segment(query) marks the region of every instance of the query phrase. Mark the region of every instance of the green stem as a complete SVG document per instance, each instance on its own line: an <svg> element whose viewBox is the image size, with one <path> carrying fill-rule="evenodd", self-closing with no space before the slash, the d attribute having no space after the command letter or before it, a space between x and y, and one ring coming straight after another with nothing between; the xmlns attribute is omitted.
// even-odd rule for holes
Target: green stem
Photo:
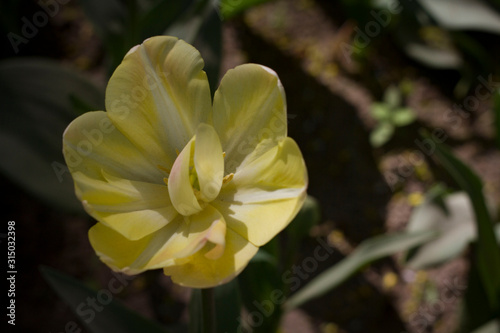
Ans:
<svg viewBox="0 0 500 333"><path fill-rule="evenodd" d="M203 333L216 333L215 316L215 297L214 288L207 288L205 289L201 289L202 299Z"/></svg>

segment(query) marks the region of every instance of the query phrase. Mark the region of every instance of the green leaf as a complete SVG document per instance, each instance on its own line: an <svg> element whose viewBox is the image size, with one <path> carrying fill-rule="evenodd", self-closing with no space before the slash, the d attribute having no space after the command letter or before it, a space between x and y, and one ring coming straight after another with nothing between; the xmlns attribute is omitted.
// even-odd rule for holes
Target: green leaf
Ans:
<svg viewBox="0 0 500 333"><path fill-rule="evenodd" d="M207 74L212 94L213 95L218 87L219 83L219 77L221 68L222 50L222 23L217 14L213 9L204 19L199 32L193 44L200 52L203 58L205 64L204 69Z"/></svg>
<svg viewBox="0 0 500 333"><path fill-rule="evenodd" d="M241 321L241 311L242 307L241 298L239 292L238 280L235 279L230 282L214 288L215 300L216 332L237 332ZM191 299L189 305L189 333L204 333L203 328L203 316L202 293L202 289L192 289Z"/></svg>
<svg viewBox="0 0 500 333"><path fill-rule="evenodd" d="M374 128L370 134L370 142L373 147L380 147L390 140L394 132L394 127L391 123L387 122L381 122Z"/></svg>
<svg viewBox="0 0 500 333"><path fill-rule="evenodd" d="M228 19L233 17L241 13L245 10L253 6L257 5L262 4L270 0L237 0L239 1L231 0L221 0L219 10L221 15L224 19Z"/></svg>
<svg viewBox="0 0 500 333"><path fill-rule="evenodd" d="M182 39L196 47L200 52L205 64L205 69L209 81L212 94L214 94L219 84L219 79L220 65L222 54L222 24L211 1L203 0L197 3L199 4L193 6L186 12L184 16L179 19L166 30L163 34L175 36Z"/></svg>
<svg viewBox="0 0 500 333"><path fill-rule="evenodd" d="M240 324L239 320L241 316L242 302L239 289L238 279L234 279L230 282L215 288L215 298L216 320L216 332L238 332L238 328Z"/></svg>
<svg viewBox="0 0 500 333"><path fill-rule="evenodd" d="M385 90L383 99L384 101L387 105L389 109L393 109L398 107L400 106L402 102L402 98L401 93L398 87L391 85Z"/></svg>
<svg viewBox="0 0 500 333"><path fill-rule="evenodd" d="M102 108L104 103L104 94L82 76L51 61L36 59L12 59L0 62L0 98L3 102L0 117L0 151L6 158L0 159L0 169L8 178L47 203L69 211L82 212L82 208L74 193L73 182L62 156L62 134L69 123L80 114L75 109L75 100L82 101L86 104Z"/></svg>
<svg viewBox="0 0 500 333"><path fill-rule="evenodd" d="M405 126L410 124L416 120L416 116L412 109L410 108L398 108L393 111L391 120L394 125L400 127Z"/></svg>
<svg viewBox="0 0 500 333"><path fill-rule="evenodd" d="M500 16L497 11L493 10L488 4L480 0L418 0L427 12L443 27L452 30L476 30L496 33L500 33Z"/></svg>
<svg viewBox="0 0 500 333"><path fill-rule="evenodd" d="M390 107L385 103L378 103L376 102L372 104L371 109L371 114L376 120L381 121L386 121L390 119L391 111Z"/></svg>
<svg viewBox="0 0 500 333"><path fill-rule="evenodd" d="M488 295L481 277L477 262L472 261L469 271L466 289L462 304L462 309L460 318L459 333L469 333L474 330L477 329L494 318L500 318L500 309L493 309L489 304Z"/></svg>
<svg viewBox="0 0 500 333"><path fill-rule="evenodd" d="M299 306L326 293L339 285L356 272L362 267L376 260L413 247L428 241L437 235L432 231L422 231L424 232L387 234L374 237L363 242L348 256L340 262L319 275L296 293L289 298L285 305L286 310L290 310Z"/></svg>
<svg viewBox="0 0 500 333"><path fill-rule="evenodd" d="M448 195L444 200L446 211L436 204L428 200L414 210L410 218L407 228L408 233L426 230L434 230L439 234L436 238L420 246L408 262L408 266L417 270L431 267L448 261L461 254L471 241L475 240L477 236L476 232L474 211L469 197L463 192Z"/></svg>
<svg viewBox="0 0 500 333"><path fill-rule="evenodd" d="M317 200L311 196L307 196L305 201L301 209L297 215L287 227L285 230L288 236L288 255L294 255L293 252L297 250L300 244L304 238L308 237L311 229L314 226L319 222L320 218L320 209L319 204Z"/></svg>
<svg viewBox="0 0 500 333"><path fill-rule="evenodd" d="M203 333L203 318L202 293L201 289L192 289L192 292L189 305L189 326L188 333Z"/></svg>
<svg viewBox="0 0 500 333"><path fill-rule="evenodd" d="M174 23L177 18L182 17L186 10L194 4L195 0L162 0L152 6L147 6L145 14L140 17L138 24L138 29L141 35L140 39L141 41L153 36L160 35L172 24Z"/></svg>
<svg viewBox="0 0 500 333"><path fill-rule="evenodd" d="M121 1L117 0L99 1L101 0L81 0L80 3L86 15L92 23L97 33L102 40L107 53L110 57L111 62L109 68L111 73L121 62L126 53L137 41L132 40L131 36L129 36L129 31L131 30L130 13Z"/></svg>
<svg viewBox="0 0 500 333"><path fill-rule="evenodd" d="M494 105L493 109L494 113L495 134L496 142L499 149L500 149L500 91L497 91L494 96Z"/></svg>
<svg viewBox="0 0 500 333"><path fill-rule="evenodd" d="M418 42L408 42L404 44L405 52L412 58L430 67L440 69L455 69L459 68L464 64L461 56L455 49L451 48L446 49L438 48Z"/></svg>
<svg viewBox="0 0 500 333"><path fill-rule="evenodd" d="M500 333L500 320L493 320L485 324L479 328L473 331L472 333Z"/></svg>
<svg viewBox="0 0 500 333"><path fill-rule="evenodd" d="M167 333L167 330L125 307L120 302L116 300L113 290L123 289L127 285L130 278L123 279L114 276L109 282L107 287L97 291L92 290L77 280L67 275L45 266L41 266L40 270L44 278L52 288L70 307L83 324L90 332L97 333L107 333L111 332L132 333L140 332L157 333Z"/></svg>
<svg viewBox="0 0 500 333"><path fill-rule="evenodd" d="M257 327L253 327L253 332L276 332L279 326L282 313L281 305L284 301L283 282L279 273L278 264L277 259L262 249L259 250L242 273L238 277L243 303L249 314L254 313L256 318L259 317L261 323Z"/></svg>
<svg viewBox="0 0 500 333"><path fill-rule="evenodd" d="M215 10L210 1L208 0L199 0L197 4L193 5L184 15L184 16L176 20L175 23L168 27L164 34L174 36L184 40L188 43L193 44L197 37L203 24L212 14Z"/></svg>
<svg viewBox="0 0 500 333"><path fill-rule="evenodd" d="M436 157L461 188L469 195L473 205L478 234L477 249L475 252L475 257L478 267L481 280L487 293L489 303L492 309L498 309L500 297L500 256L499 245L496 240L492 221L482 191L482 183L477 175L468 167L455 157L447 147L440 143L436 143ZM429 139L429 135L425 135Z"/></svg>

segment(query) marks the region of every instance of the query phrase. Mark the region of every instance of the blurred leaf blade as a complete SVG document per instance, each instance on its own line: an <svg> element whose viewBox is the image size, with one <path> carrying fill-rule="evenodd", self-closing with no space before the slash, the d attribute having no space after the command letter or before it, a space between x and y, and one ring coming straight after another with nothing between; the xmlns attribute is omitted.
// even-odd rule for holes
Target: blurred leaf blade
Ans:
<svg viewBox="0 0 500 333"><path fill-rule="evenodd" d="M238 1L230 0L220 0L219 8L220 14L224 19L229 19L241 13L245 10L254 6L265 3L271 0L242 0Z"/></svg>
<svg viewBox="0 0 500 333"><path fill-rule="evenodd" d="M80 105L83 109L91 105L102 109L104 102L104 93L84 77L52 61L37 59L13 59L0 62L0 97L4 101L0 124L0 151L10 158L0 160L0 170L13 181L48 203L73 212L83 212L82 208L74 193L73 182L62 156L62 134L69 123L80 114L75 108L75 100L84 101Z"/></svg>
<svg viewBox="0 0 500 333"><path fill-rule="evenodd" d="M411 108L400 108L393 111L392 119L392 123L396 126L402 127L410 124L416 120L416 116L414 112Z"/></svg>
<svg viewBox="0 0 500 333"><path fill-rule="evenodd" d="M87 287L77 280L71 277L46 266L41 266L40 270L44 278L56 293L69 305L71 309L81 320L84 325L90 332L97 333L120 332L127 333L140 332L163 333L168 333L168 331L155 323L130 310L114 299L113 299L111 290L103 289L97 292ZM111 300L106 299L105 304L100 302L99 293L111 295ZM89 299L94 300L95 308L88 304ZM88 313L89 317L84 318Z"/></svg>
<svg viewBox="0 0 500 333"><path fill-rule="evenodd" d="M370 133L370 142L373 147L377 148L382 146L389 141L393 134L395 130L394 126L389 122L384 121L378 124L377 125Z"/></svg>
<svg viewBox="0 0 500 333"><path fill-rule="evenodd" d="M485 31L495 33L500 33L500 15L490 7L484 1L478 0L418 0L422 5L433 17L440 25L448 29L475 30Z"/></svg>
<svg viewBox="0 0 500 333"><path fill-rule="evenodd" d="M253 327L254 332L275 332L279 326L282 310L278 303L271 301L270 298L281 298L280 301L284 301L283 284L278 267L278 260L266 251L261 248L250 262L243 272L238 277L243 304L250 314L255 311L262 314L262 323L257 327Z"/></svg>
<svg viewBox="0 0 500 333"><path fill-rule="evenodd" d="M319 275L296 293L289 298L285 304L286 309L290 310L324 294L339 285L351 276L363 266L373 261L416 246L432 239L436 234L432 231L422 231L424 232L387 234L374 237L363 242L348 256L340 262Z"/></svg>
<svg viewBox="0 0 500 333"><path fill-rule="evenodd" d="M121 1L117 0L100 1L98 0L79 0L86 15L92 23L97 33L103 41L104 48L106 49L111 61L109 68L111 72L119 65L126 53L132 45L126 45L129 39L127 25L130 13L127 13L127 9Z"/></svg>
<svg viewBox="0 0 500 333"><path fill-rule="evenodd" d="M495 137L498 148L500 149L500 91L499 92L498 89L494 95L494 104L493 108L494 114Z"/></svg>
<svg viewBox="0 0 500 333"><path fill-rule="evenodd" d="M500 333L500 320L493 320L485 324L479 328L473 331L472 333Z"/></svg>
<svg viewBox="0 0 500 333"><path fill-rule="evenodd" d="M234 279L230 282L222 285L215 288L216 330L218 332L237 332L240 324L239 320L241 315L242 303L239 288L238 279Z"/></svg>
<svg viewBox="0 0 500 333"><path fill-rule="evenodd" d="M309 236L309 233L312 227L319 223L321 214L319 204L317 200L311 196L307 196L305 201L301 209L297 215L287 227L285 230L288 236L288 249L287 253L290 255L294 255L293 251L297 249L299 245L304 238Z"/></svg>
<svg viewBox="0 0 500 333"><path fill-rule="evenodd" d="M495 237L494 226L491 219L482 190L482 183L478 176L468 167L454 156L449 149L442 144L436 143L436 156L442 165L455 180L460 187L468 194L472 202L476 219L478 235L477 250L475 255L481 279L487 292L488 298L491 308L495 309L499 307L500 289L500 255L499 246Z"/></svg>
<svg viewBox="0 0 500 333"><path fill-rule="evenodd" d="M415 208L411 215L406 231L413 232L425 230L434 230L439 234L436 238L422 245L414 251L413 255L408 260L407 265L411 268L417 270L429 268L441 264L450 260L461 254L469 244L477 238L476 225L472 204L466 193L462 192L458 192L446 196L443 200L444 208L428 199L421 205Z"/></svg>
<svg viewBox="0 0 500 333"><path fill-rule="evenodd" d="M202 303L202 298L201 289L193 289L190 299L189 306L189 322L188 333L203 333L203 329L202 310L203 312Z"/></svg>
<svg viewBox="0 0 500 333"><path fill-rule="evenodd" d="M182 16L186 10L192 6L195 0L178 0L174 1L170 0L162 0L147 9L146 13L141 16L138 23L138 30L140 31L141 37L139 42L145 39L153 36L160 35L172 24L174 23L177 18Z"/></svg>

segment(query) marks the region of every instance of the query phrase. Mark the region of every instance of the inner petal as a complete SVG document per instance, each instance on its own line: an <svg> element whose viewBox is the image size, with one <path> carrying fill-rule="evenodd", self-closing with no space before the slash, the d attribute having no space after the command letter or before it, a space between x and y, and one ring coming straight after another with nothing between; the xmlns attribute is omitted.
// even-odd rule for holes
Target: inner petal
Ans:
<svg viewBox="0 0 500 333"><path fill-rule="evenodd" d="M194 153L195 143L195 137L193 137L178 156L173 165L168 180L168 189L172 204L179 213L185 216L191 215L201 211L202 209L195 194L191 181L191 175L190 166L192 157Z"/></svg>
<svg viewBox="0 0 500 333"><path fill-rule="evenodd" d="M222 184L224 176L224 161L222 149L219 138L215 130L212 126L205 124L201 124L197 127L194 157L194 163L200 190L200 198L206 202L209 202L215 199L219 194Z"/></svg>

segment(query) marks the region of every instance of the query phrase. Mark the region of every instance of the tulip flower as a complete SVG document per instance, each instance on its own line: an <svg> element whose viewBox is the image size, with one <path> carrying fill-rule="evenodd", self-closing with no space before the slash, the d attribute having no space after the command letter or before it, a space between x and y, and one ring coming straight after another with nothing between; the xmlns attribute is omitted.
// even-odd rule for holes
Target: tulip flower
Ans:
<svg viewBox="0 0 500 333"><path fill-rule="evenodd" d="M161 268L176 283L193 288L209 288L229 281L241 272L258 250L289 224L303 204L306 195L307 173L304 161L297 144L287 136L286 105L284 90L275 72L266 67L254 64L241 65L227 72L212 100L202 58L194 47L174 37L162 36L148 39L129 51L110 79L106 91L105 110L85 113L70 123L63 136L63 149L66 162L74 180L76 194L89 214L98 221L89 231L90 243L102 261L114 270L130 274Z"/></svg>

